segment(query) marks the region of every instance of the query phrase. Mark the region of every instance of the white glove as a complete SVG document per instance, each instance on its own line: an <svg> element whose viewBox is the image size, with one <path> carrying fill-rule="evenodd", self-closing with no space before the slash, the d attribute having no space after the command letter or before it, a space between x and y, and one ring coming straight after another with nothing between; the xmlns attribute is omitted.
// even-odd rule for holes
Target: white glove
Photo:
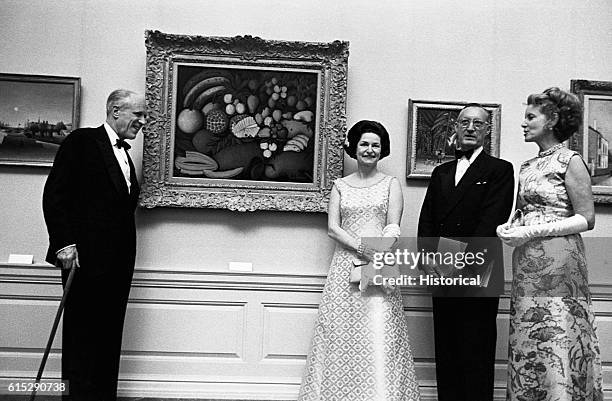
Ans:
<svg viewBox="0 0 612 401"><path fill-rule="evenodd" d="M371 236L372 241L368 241L368 244L364 244L363 257L358 261L364 262L373 260L375 253L381 253L389 252L397 241L397 239L401 234L399 225L395 224L389 224L383 228L381 235ZM363 240L365 236L360 239Z"/></svg>
<svg viewBox="0 0 612 401"><path fill-rule="evenodd" d="M382 235L384 237L391 237L398 238L401 234L400 228L398 224L388 224L383 228Z"/></svg>
<svg viewBox="0 0 612 401"><path fill-rule="evenodd" d="M497 227L496 232L499 238L506 244L513 247L518 247L529 241L530 239L539 237L562 236L583 232L588 230L588 223L585 217L579 214L574 215L559 221L549 223L525 226L511 227L511 223L506 223Z"/></svg>
<svg viewBox="0 0 612 401"><path fill-rule="evenodd" d="M383 228L382 235L384 237L390 237L396 239L401 236L401 230L399 224L388 224ZM382 285L384 291L388 294L394 290L396 286L394 285L388 284L388 281Z"/></svg>
<svg viewBox="0 0 612 401"><path fill-rule="evenodd" d="M384 240L380 240L377 245L381 246L383 249L387 249L391 248L401 234L400 228L398 224L389 224L384 227L382 233L382 237L387 238ZM355 266L352 271L350 277L350 282L359 282L359 288L361 292L366 291L371 282L365 282L361 279L362 267L370 268L371 262L365 266ZM395 285L390 285L387 280L382 286L382 289L388 294L395 289ZM369 260L373 260L373 253L380 251L366 247L365 253L369 255Z"/></svg>

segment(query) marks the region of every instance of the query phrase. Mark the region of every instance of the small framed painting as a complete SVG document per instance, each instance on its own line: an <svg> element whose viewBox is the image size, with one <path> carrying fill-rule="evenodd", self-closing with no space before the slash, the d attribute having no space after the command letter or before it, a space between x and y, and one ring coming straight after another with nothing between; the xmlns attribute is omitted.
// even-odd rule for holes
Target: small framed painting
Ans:
<svg viewBox="0 0 612 401"><path fill-rule="evenodd" d="M10 74L0 74L0 142L0 165L51 166L58 148L62 142L72 130L78 128L80 97L80 78L74 77Z"/></svg>
<svg viewBox="0 0 612 401"><path fill-rule="evenodd" d="M578 133L569 139L569 147L581 154L590 172L594 201L598 203L608 204L612 203L612 82L605 81L571 80L571 91L579 96L582 102L584 111L583 123Z"/></svg>
<svg viewBox="0 0 612 401"><path fill-rule="evenodd" d="M469 102L409 100L409 106L407 166L406 178L411 179L429 179L434 168L438 165L448 161L453 160L455 147L455 123L460 110ZM483 146L486 153L495 156L499 156L499 142L501 115L501 104L480 103L489 113L488 129Z"/></svg>

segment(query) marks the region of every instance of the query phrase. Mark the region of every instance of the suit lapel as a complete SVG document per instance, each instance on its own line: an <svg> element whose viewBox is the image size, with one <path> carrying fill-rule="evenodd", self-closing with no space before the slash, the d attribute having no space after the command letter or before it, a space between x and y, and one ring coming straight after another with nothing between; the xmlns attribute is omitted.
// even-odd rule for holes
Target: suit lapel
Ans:
<svg viewBox="0 0 612 401"><path fill-rule="evenodd" d="M440 177L441 182L440 183L444 197L448 199L455 190L454 179L456 171L457 165L457 160L450 162L450 166L445 171L441 172Z"/></svg>
<svg viewBox="0 0 612 401"><path fill-rule="evenodd" d="M138 198L139 190L140 190L133 162L128 152L126 152L129 164L130 170L130 181L131 185L130 192L130 196L137 199Z"/></svg>
<svg viewBox="0 0 612 401"><path fill-rule="evenodd" d="M446 188L453 188L455 189L450 191L447 203L447 206L443 213L444 218L450 213L455 206L464 196L474 183L485 174L486 157L490 157L483 150L472 164L468 168L456 187L454 184L454 177L456 169L456 161L452 171L453 173L449 180L446 184Z"/></svg>
<svg viewBox="0 0 612 401"><path fill-rule="evenodd" d="M96 139L104 160L105 165L114 186L118 193L123 194L128 194L128 189L120 167L114 153L104 126L99 126Z"/></svg>

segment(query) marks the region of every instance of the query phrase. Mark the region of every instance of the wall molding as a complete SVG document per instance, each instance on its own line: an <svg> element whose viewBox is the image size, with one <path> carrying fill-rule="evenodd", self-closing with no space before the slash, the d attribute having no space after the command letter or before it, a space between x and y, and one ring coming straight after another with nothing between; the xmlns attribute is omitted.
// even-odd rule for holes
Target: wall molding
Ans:
<svg viewBox="0 0 612 401"><path fill-rule="evenodd" d="M179 270L145 267L136 267L131 288L188 289L219 290L271 291L312 292L322 292L327 277L323 274L309 275L286 273L257 273L220 271L216 272L206 272L191 270ZM16 264L0 263L0 283L13 284L46 285L61 285L60 270L48 264L20 265ZM592 295L594 301L612 301L612 284L600 283L591 283L590 287ZM429 296L425 287L421 286L402 287L402 296ZM504 293L501 298L509 298L511 282L506 280ZM46 299L42 294L38 299Z"/></svg>
<svg viewBox="0 0 612 401"><path fill-rule="evenodd" d="M226 400L291 400L296 398L301 378L299 373L303 364L307 331L295 329L296 324L311 325L327 277L323 274L216 272L140 267L135 270L130 301L131 313L136 313L152 327L166 329L174 324L173 316L196 317L195 321L183 320L191 327L203 328L213 343L203 345L185 334L179 342L155 342L155 335L170 335L168 330L140 332L132 321L131 337L124 345L119 391L120 397L181 398L198 398ZM42 354L42 349L37 345L49 330L45 319L55 311L61 295L60 270L47 264L29 265L0 264L0 300L7 318L23 311L20 322L38 319L34 328L40 332L22 344L18 328L7 332L15 338L0 346L0 379L18 379L31 378ZM412 342L420 348L415 363L423 400L435 400L435 361L431 354L433 350L428 326L431 312L430 296L424 287L402 287L406 315L414 324ZM596 283L591 285L595 309L605 336L612 326L612 285ZM503 400L505 393L506 360L498 359L496 369L496 400ZM44 377L59 378L60 343L55 343ZM605 400L612 400L612 365L604 359ZM499 324L506 324L509 312L509 281L500 303ZM505 336L502 332L499 339L498 358L502 358ZM214 329L209 322L226 326Z"/></svg>

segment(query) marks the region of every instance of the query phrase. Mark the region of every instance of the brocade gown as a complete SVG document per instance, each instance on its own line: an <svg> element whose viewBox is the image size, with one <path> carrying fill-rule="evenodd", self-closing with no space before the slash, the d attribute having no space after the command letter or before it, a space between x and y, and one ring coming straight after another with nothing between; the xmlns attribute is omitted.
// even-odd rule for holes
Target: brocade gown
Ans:
<svg viewBox="0 0 612 401"><path fill-rule="evenodd" d="M579 233L560 237L535 238L515 249L513 255L513 276L510 317L508 382L507 399L514 401L598 401L603 400L600 353L588 282L584 243ZM517 206L523 212L522 225L532 225L553 222L572 216L574 211L565 186L565 175L571 157L578 153L561 146L556 146L523 163L520 170Z"/></svg>
<svg viewBox="0 0 612 401"><path fill-rule="evenodd" d="M419 400L419 392L401 296L398 288L388 294L375 286L362 293L356 285L348 281L357 254L338 244L335 249L326 283L324 287L311 346L299 395L298 401L389 401ZM389 189L393 177L386 176L370 187L352 187L341 178L334 182L340 194L341 227L354 237L367 237L380 236L386 223Z"/></svg>

